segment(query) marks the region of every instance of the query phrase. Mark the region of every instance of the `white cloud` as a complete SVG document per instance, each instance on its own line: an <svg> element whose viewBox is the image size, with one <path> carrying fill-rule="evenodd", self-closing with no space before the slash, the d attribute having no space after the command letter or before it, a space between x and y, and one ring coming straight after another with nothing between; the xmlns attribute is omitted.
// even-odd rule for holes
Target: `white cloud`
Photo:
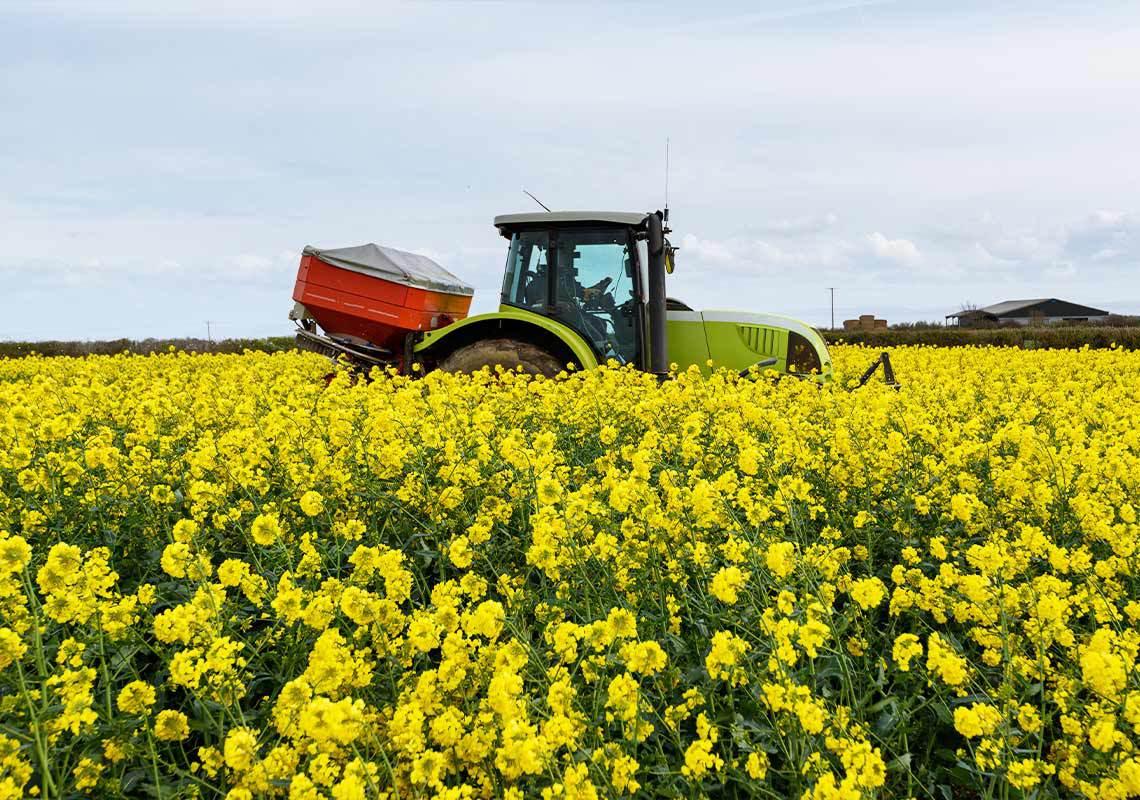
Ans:
<svg viewBox="0 0 1140 800"><path fill-rule="evenodd" d="M682 238L680 248L683 254L678 258L690 259L696 263L705 263L713 265L728 265L736 263L741 256L742 248L726 243L701 238L691 233L686 233Z"/></svg>
<svg viewBox="0 0 1140 800"><path fill-rule="evenodd" d="M1039 261L1054 258L1056 251L1056 243L1040 236L1028 233L1013 233L988 239L982 246L997 258L1009 262Z"/></svg>
<svg viewBox="0 0 1140 800"><path fill-rule="evenodd" d="M1091 303L1119 297L1139 308L1140 216L1112 209L1136 209L1140 160L1126 157L1140 136L1140 111L1122 101L1140 81L1136 3L1057 4L1031 14L1013 4L891 4L832 14L845 0L808 3L811 16L791 19L805 5L794 0L764 0L747 8L662 2L647 17L638 3L606 6L606 25L574 4L527 2L401 4L337 0L319 7L296 0L45 0L33 3L0 0L0 21L18 37L0 55L0 230L0 271L11 277L10 305L47 336L96 316L129 283L172 318L192 314L168 286L200 284L209 303L246 291L262 293L272 320L288 297L302 245L376 242L427 252L477 288L476 303L494 301L505 245L488 223L494 214L526 208L522 185L557 207L649 209L660 203L664 136L671 136L670 194L680 252L675 283L718 304L753 290L753 306L793 312L833 284L866 309L939 307L958 285L976 301L1054 293ZM55 315L27 299L45 286L76 285L81 302ZM550 48L541 36L501 37L523 15L529 31L557 30L573 48ZM644 64L658 65L652 81L616 79L644 73ZM655 113L667 127L643 125Z"/></svg>
<svg viewBox="0 0 1140 800"><path fill-rule="evenodd" d="M876 231L868 235L865 240L871 252L876 258L902 266L913 266L919 264L922 260L922 256L918 248L912 241L905 239L889 239L881 233Z"/></svg>
<svg viewBox="0 0 1140 800"><path fill-rule="evenodd" d="M240 277L253 278L259 277L271 271L275 271L275 260L262 255L251 253L242 253L226 258L226 261Z"/></svg>
<svg viewBox="0 0 1140 800"><path fill-rule="evenodd" d="M931 237L935 247L951 255L966 267L980 274L996 273L1037 286L1042 275L1052 280L1073 279L1082 274L1086 280L1109 280L1121 270L1140 265L1140 215L1121 211L1094 211L1075 221L1028 227L1006 224L990 214L972 224L961 224L951 230L935 231Z"/></svg>
<svg viewBox="0 0 1140 800"><path fill-rule="evenodd" d="M292 239L288 231L249 217L178 213L131 212L82 215L70 210L51 210L35 214L0 206L0 219L5 219L5 245L0 254L0 272L32 287L50 287L57 284L85 285L95 293L121 281L152 282L156 287L174 279L195 282L258 283L284 283L288 292L290 275L295 271L300 248L287 260L282 246Z"/></svg>
<svg viewBox="0 0 1140 800"><path fill-rule="evenodd" d="M835 226L839 220L838 215L833 212L823 214L791 218L777 219L756 223L755 229L774 235L787 236L799 236L819 233Z"/></svg>
<svg viewBox="0 0 1140 800"><path fill-rule="evenodd" d="M1055 281L1059 280L1064 281L1069 281L1077 277L1078 273L1076 266L1070 262L1057 262L1043 270L1044 274L1050 279Z"/></svg>
<svg viewBox="0 0 1140 800"><path fill-rule="evenodd" d="M263 24L276 22L303 23L326 27L338 24L383 24L408 13L399 2L364 2L357 0L326 0L318 6L298 0L165 0L161 4L141 0L115 0L111 2L90 3L85 0L42 0L33 4L17 3L13 11L26 15L118 20L175 22L181 24L225 23L232 24L253 24L259 21Z"/></svg>
<svg viewBox="0 0 1140 800"><path fill-rule="evenodd" d="M1062 250L1065 257L1078 261L1127 264L1140 267L1140 215L1116 211L1101 210L1093 213L1079 223L1069 226L1065 234Z"/></svg>
<svg viewBox="0 0 1140 800"><path fill-rule="evenodd" d="M228 155L197 147L151 147L137 148L132 154L133 160L141 171L152 174L182 178L235 181L239 180L268 179L271 173L253 159Z"/></svg>
<svg viewBox="0 0 1140 800"><path fill-rule="evenodd" d="M775 244L766 240L742 236L719 240L700 237L690 233L682 238L679 262L692 265L698 269L713 269L743 275L768 273L788 267L803 267L817 270L844 266L852 246L844 240L833 237Z"/></svg>

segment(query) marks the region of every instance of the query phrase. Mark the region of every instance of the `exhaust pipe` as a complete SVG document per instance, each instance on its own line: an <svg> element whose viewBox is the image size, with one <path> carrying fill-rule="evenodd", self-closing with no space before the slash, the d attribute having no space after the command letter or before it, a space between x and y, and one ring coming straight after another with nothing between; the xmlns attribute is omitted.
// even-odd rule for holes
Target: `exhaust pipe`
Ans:
<svg viewBox="0 0 1140 800"><path fill-rule="evenodd" d="M666 289L665 285L666 265L666 255L662 216L660 210L646 216L648 262L649 361L648 371L663 379L668 375L669 367L667 357L666 322Z"/></svg>

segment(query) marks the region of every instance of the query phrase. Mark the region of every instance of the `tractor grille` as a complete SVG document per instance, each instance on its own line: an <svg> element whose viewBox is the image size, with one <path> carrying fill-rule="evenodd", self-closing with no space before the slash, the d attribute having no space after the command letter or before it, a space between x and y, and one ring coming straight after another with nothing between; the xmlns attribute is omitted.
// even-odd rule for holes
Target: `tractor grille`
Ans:
<svg viewBox="0 0 1140 800"><path fill-rule="evenodd" d="M738 325L737 330L745 346L757 354L766 355L775 355L778 349L777 332L771 328L749 325Z"/></svg>

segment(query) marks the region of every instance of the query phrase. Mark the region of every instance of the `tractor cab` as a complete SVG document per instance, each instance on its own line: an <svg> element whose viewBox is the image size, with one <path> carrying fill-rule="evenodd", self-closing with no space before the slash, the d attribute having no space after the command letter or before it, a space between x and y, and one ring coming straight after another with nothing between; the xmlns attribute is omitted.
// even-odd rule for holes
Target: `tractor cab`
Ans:
<svg viewBox="0 0 1140 800"><path fill-rule="evenodd" d="M584 339L600 363L610 359L654 372L665 372L672 363L683 369L694 364L707 372L710 363L746 371L754 366L829 381L831 373L830 355L819 332L799 320L768 314L693 310L680 301L665 297L665 274L673 272L674 249L664 236L669 232L659 214L611 212L552 212L504 215L495 219L496 228L510 241L502 292L501 311L520 310L557 321ZM656 337L665 362L658 368L653 364Z"/></svg>
<svg viewBox="0 0 1140 800"><path fill-rule="evenodd" d="M585 341L600 362L611 360L644 367L647 362L646 344L647 260L645 214L584 212L516 214L497 217L494 222L500 233L510 241L500 300L504 309L518 309L545 317L567 326Z"/></svg>

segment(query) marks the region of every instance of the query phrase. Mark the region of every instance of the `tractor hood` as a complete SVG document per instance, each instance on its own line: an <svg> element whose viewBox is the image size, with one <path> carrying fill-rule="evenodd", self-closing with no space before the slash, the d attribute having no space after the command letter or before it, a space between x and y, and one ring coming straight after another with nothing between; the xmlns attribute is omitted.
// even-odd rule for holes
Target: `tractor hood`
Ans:
<svg viewBox="0 0 1140 800"><path fill-rule="evenodd" d="M741 371L762 363L774 370L799 374L815 373L821 381L830 380L832 372L831 356L820 333L802 321L776 314L713 310L700 312L674 310L667 313L669 359L683 368L691 364L696 364L707 370L706 362L711 360L715 368L723 367Z"/></svg>
<svg viewBox="0 0 1140 800"><path fill-rule="evenodd" d="M824 340L816 329L797 319L777 314L716 310L707 310L700 312L705 323L726 323L742 327L773 327L782 328L793 331L810 340L817 339L818 343L825 346Z"/></svg>

